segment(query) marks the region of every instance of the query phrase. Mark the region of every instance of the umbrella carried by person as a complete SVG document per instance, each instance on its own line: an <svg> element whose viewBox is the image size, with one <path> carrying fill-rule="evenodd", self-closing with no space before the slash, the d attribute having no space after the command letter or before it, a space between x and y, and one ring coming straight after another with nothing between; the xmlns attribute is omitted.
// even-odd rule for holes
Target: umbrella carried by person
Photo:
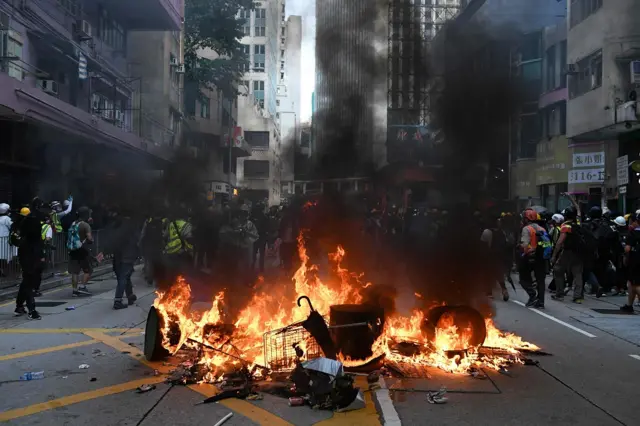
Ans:
<svg viewBox="0 0 640 426"><path fill-rule="evenodd" d="M541 214L547 212L548 209L546 207L538 205L529 207L531 209L535 211L536 213Z"/></svg>

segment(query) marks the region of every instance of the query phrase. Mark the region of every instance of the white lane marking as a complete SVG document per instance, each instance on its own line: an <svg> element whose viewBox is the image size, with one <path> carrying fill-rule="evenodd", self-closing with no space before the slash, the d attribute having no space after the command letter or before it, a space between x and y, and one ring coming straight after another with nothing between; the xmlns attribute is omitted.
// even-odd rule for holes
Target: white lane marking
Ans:
<svg viewBox="0 0 640 426"><path fill-rule="evenodd" d="M376 397L380 406L381 412L384 422L383 421L384 426L401 426L401 422L398 414L396 410L390 397L389 391L387 387L383 377L379 377L379 381L380 389L375 390Z"/></svg>
<svg viewBox="0 0 640 426"><path fill-rule="evenodd" d="M640 360L640 355L630 354L632 355L628 355L631 357L635 359Z"/></svg>
<svg viewBox="0 0 640 426"><path fill-rule="evenodd" d="M596 336L583 330L556 318L539 310L535 309L528 309L531 311L542 316L562 325L584 335L591 338L595 338ZM525 303L517 300L511 300L515 303L524 307L526 307Z"/></svg>

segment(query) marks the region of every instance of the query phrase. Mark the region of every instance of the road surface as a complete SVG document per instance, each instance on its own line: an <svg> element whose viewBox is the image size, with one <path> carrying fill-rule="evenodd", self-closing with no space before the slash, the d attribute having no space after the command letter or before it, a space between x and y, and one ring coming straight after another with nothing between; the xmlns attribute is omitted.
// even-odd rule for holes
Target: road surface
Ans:
<svg viewBox="0 0 640 426"><path fill-rule="evenodd" d="M154 375L153 370L167 368L160 363L149 365L141 356L145 318L155 296L136 271L134 281L139 299L135 307L119 311L111 310L115 280L108 274L90 285L96 295L89 299L72 299L68 286L52 290L38 300L43 321L12 317L13 301L0 305L0 421L13 425L154 425L213 424L229 413L235 414L225 425L332 425L426 424L449 425L629 425L640 424L636 401L640 374L640 316L625 316L615 313L624 298L587 299L583 305L547 300L547 310L541 312L524 308L525 294L519 289L508 303L496 300L496 323L503 329L515 332L554 355L538 358L541 365L512 368L510 376L489 372L489 380L455 377L434 371L430 379L385 379L383 389L365 393L366 408L350 413L336 414L299 407L289 407L286 400L266 394L263 401L226 400L219 404L193 405L216 392L212 386L171 387L163 383L163 377ZM447 386L449 402L443 405L428 405L424 391ZM45 380L21 382L18 377L26 371L45 371ZM157 384L156 390L139 395L133 391L143 383ZM80 364L89 364L89 369L79 369ZM613 311L595 312L593 308Z"/></svg>

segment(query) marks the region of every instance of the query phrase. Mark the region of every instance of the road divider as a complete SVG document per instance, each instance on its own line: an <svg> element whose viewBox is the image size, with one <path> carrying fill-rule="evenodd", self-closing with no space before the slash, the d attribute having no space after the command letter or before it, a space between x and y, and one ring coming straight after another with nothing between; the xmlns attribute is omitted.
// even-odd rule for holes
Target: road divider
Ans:
<svg viewBox="0 0 640 426"><path fill-rule="evenodd" d="M640 361L640 355L630 354L632 355L628 355L631 357L635 359Z"/></svg>
<svg viewBox="0 0 640 426"><path fill-rule="evenodd" d="M529 308L529 310L539 315L551 320L581 334L582 334L590 338L596 338L597 336L587 332L583 330L565 322L553 316L534 308ZM517 300L512 300L512 302L524 307L526 307L525 303Z"/></svg>

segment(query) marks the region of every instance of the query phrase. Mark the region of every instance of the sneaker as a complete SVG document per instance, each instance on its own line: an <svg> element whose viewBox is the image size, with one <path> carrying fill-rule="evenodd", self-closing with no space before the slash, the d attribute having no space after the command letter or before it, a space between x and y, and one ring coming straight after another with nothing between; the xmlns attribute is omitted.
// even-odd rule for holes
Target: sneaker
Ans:
<svg viewBox="0 0 640 426"><path fill-rule="evenodd" d="M566 295L572 290L570 289L572 288L568 287L564 289L564 295Z"/></svg>
<svg viewBox="0 0 640 426"><path fill-rule="evenodd" d="M604 296L606 296L606 294L604 292L602 288L599 288L596 293L596 298L600 298Z"/></svg>
<svg viewBox="0 0 640 426"><path fill-rule="evenodd" d="M43 294L39 291L34 291L34 294L33 292L34 297L41 297L42 295Z"/></svg>
<svg viewBox="0 0 640 426"><path fill-rule="evenodd" d="M536 302L536 303L533 307L533 308L538 309L544 309L544 303Z"/></svg>
<svg viewBox="0 0 640 426"><path fill-rule="evenodd" d="M620 310L623 312L630 313L634 313L634 309L633 306L630 306L625 304L624 306L620 307Z"/></svg>
<svg viewBox="0 0 640 426"><path fill-rule="evenodd" d="M128 305L125 305L121 300L117 300L115 301L114 302L113 309L117 310L124 309L128 307Z"/></svg>
<svg viewBox="0 0 640 426"><path fill-rule="evenodd" d="M21 316L27 314L27 312L25 308L23 307L16 307L16 309L14 311L14 316L19 317L17 316Z"/></svg>
<svg viewBox="0 0 640 426"><path fill-rule="evenodd" d="M79 289L72 292L72 297L85 297L93 295L87 291L84 291Z"/></svg>
<svg viewBox="0 0 640 426"><path fill-rule="evenodd" d="M136 301L137 300L137 296L135 294L128 297L127 297L129 306L130 305L133 305Z"/></svg>
<svg viewBox="0 0 640 426"><path fill-rule="evenodd" d="M35 310L32 311L28 313L28 318L31 320L41 320L42 318L39 313Z"/></svg>
<svg viewBox="0 0 640 426"><path fill-rule="evenodd" d="M559 301L564 301L564 296L559 296L555 294L554 294L552 296L551 294L551 298L554 300Z"/></svg>
<svg viewBox="0 0 640 426"><path fill-rule="evenodd" d="M580 304L581 304L585 301L584 300L583 298L575 298L574 300L573 298L573 303Z"/></svg>
<svg viewBox="0 0 640 426"><path fill-rule="evenodd" d="M530 297L528 301L525 305L527 307L533 307L537 302L537 300L535 296L530 296Z"/></svg>

